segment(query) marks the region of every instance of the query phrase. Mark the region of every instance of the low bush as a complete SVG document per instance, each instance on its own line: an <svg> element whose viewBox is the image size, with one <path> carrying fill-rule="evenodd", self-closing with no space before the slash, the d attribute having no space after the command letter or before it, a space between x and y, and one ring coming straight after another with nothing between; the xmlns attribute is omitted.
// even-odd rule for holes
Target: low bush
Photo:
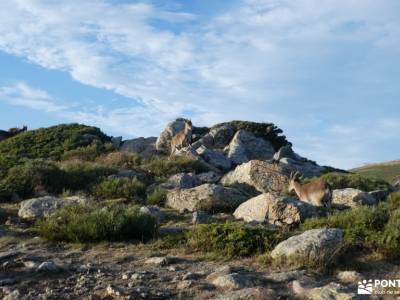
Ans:
<svg viewBox="0 0 400 300"><path fill-rule="evenodd" d="M108 166L117 167L125 169L131 169L136 167L140 165L141 163L141 159L139 155L134 153L120 152L111 152L111 153L104 155L100 156L97 160L99 162L103 164Z"/></svg>
<svg viewBox="0 0 400 300"><path fill-rule="evenodd" d="M163 189L156 189L156 190L147 196L147 203L153 205L164 206L166 201L167 194L167 190Z"/></svg>
<svg viewBox="0 0 400 300"><path fill-rule="evenodd" d="M364 249L377 251L389 257L398 257L400 252L400 193L392 193L388 198L387 202L383 202L376 207L362 207L350 209L324 218L316 219L307 219L301 226L302 230L325 227L332 228L341 228L344 232L344 239L348 246L360 247Z"/></svg>
<svg viewBox="0 0 400 300"><path fill-rule="evenodd" d="M372 177L366 177L361 175L348 173L350 174L339 173L333 172L335 173L329 173L325 174L320 177L321 178L331 185L332 189L356 188L365 191L370 191L383 189L386 190L391 190L391 185L387 182L381 179L376 178ZM306 180L307 183L315 179Z"/></svg>
<svg viewBox="0 0 400 300"><path fill-rule="evenodd" d="M102 143L99 141L94 141L88 146L84 147L80 147L76 149L70 150L63 153L61 157L62 160L75 160L90 161L94 161L101 155L105 153L109 152L113 150L113 147L111 143Z"/></svg>
<svg viewBox="0 0 400 300"><path fill-rule="evenodd" d="M344 230L344 237L347 242L353 244L364 243L365 245L369 241L373 241L377 232L382 231L388 221L389 217L386 210L382 207L373 208L365 206L366 207L361 207L347 210L322 218L309 219L304 222L301 227L304 230L326 227L331 228L340 228Z"/></svg>
<svg viewBox="0 0 400 300"><path fill-rule="evenodd" d="M61 241L81 243L108 241L127 241L131 240L146 241L154 237L157 230L156 220L151 215L140 213L138 207L119 205L100 208L99 207L79 206L70 206L63 209L51 216L41 220L36 223L36 227L40 235L51 241Z"/></svg>
<svg viewBox="0 0 400 300"><path fill-rule="evenodd" d="M17 135L0 143L0 155L7 155L15 157L25 157L33 159L36 158L45 158L60 159L63 154L67 151L90 145L95 137L99 143L111 142L111 138L102 133L99 128L76 124L62 124L55 126L34 130L30 130Z"/></svg>
<svg viewBox="0 0 400 300"><path fill-rule="evenodd" d="M170 176L174 174L185 172L185 173L190 172L194 172L198 173L202 172L207 171L205 167L199 162L189 157L181 156L176 156L168 158L161 158L157 157L143 161L142 168L152 173L156 176L160 178L165 178Z"/></svg>
<svg viewBox="0 0 400 300"><path fill-rule="evenodd" d="M282 240L281 232L266 229L263 227L256 227L235 223L228 222L223 224L206 224L197 226L192 230L187 233L187 243L190 248L196 251L207 252L214 254L218 257L231 258L249 256L271 250L276 244Z"/></svg>
<svg viewBox="0 0 400 300"><path fill-rule="evenodd" d="M24 160L20 157L16 157L12 155L1 155L0 153L0 180L6 177L7 174L9 169L20 164L21 164L21 160Z"/></svg>
<svg viewBox="0 0 400 300"><path fill-rule="evenodd" d="M19 197L24 198L32 197L43 192L53 193L57 193L61 192L65 184L66 174L61 170L53 162L41 160L25 160L24 163L13 167L9 170L7 174L0 184L0 194L6 197L14 193L18 194Z"/></svg>
<svg viewBox="0 0 400 300"><path fill-rule="evenodd" d="M74 191L83 190L89 191L92 185L93 185L103 178L117 172L118 171L114 168L97 163L91 162L86 162L78 160L72 160L59 163L59 168L66 173L66 180L64 183L64 188L72 190Z"/></svg>
<svg viewBox="0 0 400 300"><path fill-rule="evenodd" d="M94 196L100 199L111 199L124 198L129 199L136 200L144 198L146 191L146 186L140 181L136 178L131 179L129 178L106 178L101 181L92 187L91 191Z"/></svg>
<svg viewBox="0 0 400 300"><path fill-rule="evenodd" d="M152 246L153 249L158 250L164 250L177 248L186 246L187 241L187 237L185 233L180 233L178 234L173 234L167 235L156 240L155 240L153 245Z"/></svg>

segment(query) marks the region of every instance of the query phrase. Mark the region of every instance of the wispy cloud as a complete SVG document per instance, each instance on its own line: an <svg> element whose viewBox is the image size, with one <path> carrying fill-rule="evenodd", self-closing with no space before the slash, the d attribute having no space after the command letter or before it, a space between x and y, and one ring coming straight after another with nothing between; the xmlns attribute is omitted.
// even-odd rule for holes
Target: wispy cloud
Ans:
<svg viewBox="0 0 400 300"><path fill-rule="evenodd" d="M57 112L63 110L67 108L67 106L59 103L51 96L47 92L43 90L31 87L24 82L19 82L15 84L7 86L0 87L0 101L5 101L12 105L20 106L25 107L32 109L37 110L48 112Z"/></svg>

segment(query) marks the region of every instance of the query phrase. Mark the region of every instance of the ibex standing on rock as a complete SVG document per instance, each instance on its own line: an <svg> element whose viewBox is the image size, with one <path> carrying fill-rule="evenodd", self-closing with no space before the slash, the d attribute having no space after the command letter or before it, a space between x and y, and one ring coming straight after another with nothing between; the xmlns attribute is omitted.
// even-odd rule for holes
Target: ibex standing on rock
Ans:
<svg viewBox="0 0 400 300"><path fill-rule="evenodd" d="M296 173L291 173L289 181L289 189L288 187L289 192L295 191L300 200L311 204L315 206L324 207L329 211L331 211L331 205L332 191L330 185L326 181L321 179L302 185L298 180L300 175L297 171Z"/></svg>
<svg viewBox="0 0 400 300"><path fill-rule="evenodd" d="M27 130L27 126L23 126L23 128L11 128L7 131L0 130L0 141L2 141L12 137L18 134Z"/></svg>
<svg viewBox="0 0 400 300"><path fill-rule="evenodd" d="M171 156L174 155L176 150L181 147L189 145L191 141L192 123L190 120L186 120L184 129L179 132L174 136L173 137L171 141L171 153L170 151Z"/></svg>

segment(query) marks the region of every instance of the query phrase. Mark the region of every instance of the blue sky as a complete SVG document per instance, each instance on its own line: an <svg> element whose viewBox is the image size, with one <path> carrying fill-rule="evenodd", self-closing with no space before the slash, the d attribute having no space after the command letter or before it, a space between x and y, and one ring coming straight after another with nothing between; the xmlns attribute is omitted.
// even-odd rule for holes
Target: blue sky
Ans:
<svg viewBox="0 0 400 300"><path fill-rule="evenodd" d="M399 159L400 98L400 2L396 0L349 0L345 1L323 0L237 0L231 1L197 0L140 1L122 0L55 1L45 0L5 0L0 2L0 129L25 125L35 128L61 123L78 122L98 126L111 135L121 135L126 138L157 135L168 121L180 116L191 117L195 125L202 126L235 119L272 122L282 128L297 152L321 163L346 168L386 160Z"/></svg>

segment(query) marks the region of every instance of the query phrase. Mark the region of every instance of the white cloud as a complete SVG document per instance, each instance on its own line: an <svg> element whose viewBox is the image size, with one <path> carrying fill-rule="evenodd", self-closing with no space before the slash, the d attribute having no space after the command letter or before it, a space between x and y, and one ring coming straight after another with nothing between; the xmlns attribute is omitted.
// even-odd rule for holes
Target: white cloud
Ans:
<svg viewBox="0 0 400 300"><path fill-rule="evenodd" d="M36 110L44 111L50 113L59 111L64 110L66 106L58 103L55 99L46 92L40 89L30 87L30 86L23 82L19 82L15 84L7 86L0 87L0 101L5 101L12 105L21 106Z"/></svg>
<svg viewBox="0 0 400 300"><path fill-rule="evenodd" d="M185 12L166 11L150 3L116 4L112 1L98 0L83 1L5 0L0 3L0 50L29 60L46 68L68 72L74 80L84 84L113 91L133 100L132 108L116 109L82 109L64 112L64 117L108 127L114 131L134 135L156 134L167 121L188 111L196 123L210 124L231 119L249 119L257 121L272 121L296 134L299 148L304 149L307 155L321 157L323 163L330 164L334 161L326 148L320 148L321 144L339 147L339 143L328 139L334 131L347 130L339 127L327 130L326 136L318 134L310 139L321 139L313 144L315 148L310 148L307 131L317 130L311 120L323 110L334 114L339 104L332 100L305 99L304 85L315 86L322 77L332 81L341 81L347 86L353 86L367 94L373 89L370 80L384 73L376 63L376 53L391 58L398 58L400 46L399 2L395 0L351 0L347 1L323 0L274 1L270 0L243 0L206 24L196 23L196 16ZM179 30L170 30L168 26L155 25L160 21L168 24L180 22ZM54 109L49 105L54 99L36 96L36 101L44 101L43 107ZM298 111L306 116L300 132ZM347 156L361 153L363 149L353 148ZM349 48L354 48L347 58ZM322 116L318 122L326 120Z"/></svg>

